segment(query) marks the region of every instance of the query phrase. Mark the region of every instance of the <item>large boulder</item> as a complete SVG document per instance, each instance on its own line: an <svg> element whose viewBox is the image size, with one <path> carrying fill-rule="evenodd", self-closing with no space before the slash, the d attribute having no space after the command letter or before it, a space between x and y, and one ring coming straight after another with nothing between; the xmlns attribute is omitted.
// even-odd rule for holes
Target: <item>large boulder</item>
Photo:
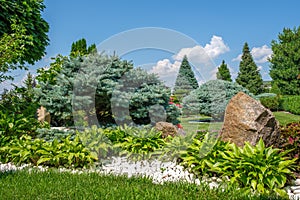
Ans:
<svg viewBox="0 0 300 200"><path fill-rule="evenodd" d="M165 138L169 136L169 135L173 137L177 135L178 133L178 128L174 125L172 123L164 122L157 122L155 126L155 127L157 130L162 132L162 137Z"/></svg>
<svg viewBox="0 0 300 200"><path fill-rule="evenodd" d="M229 141L234 143L238 146L243 146L245 141L250 142L250 144L254 145L262 138L266 146L275 145L279 140L280 136L279 129L279 125L271 111L267 109L258 101L252 98L243 92L238 92L229 102L226 108L223 127L220 133L220 136L223 141Z"/></svg>

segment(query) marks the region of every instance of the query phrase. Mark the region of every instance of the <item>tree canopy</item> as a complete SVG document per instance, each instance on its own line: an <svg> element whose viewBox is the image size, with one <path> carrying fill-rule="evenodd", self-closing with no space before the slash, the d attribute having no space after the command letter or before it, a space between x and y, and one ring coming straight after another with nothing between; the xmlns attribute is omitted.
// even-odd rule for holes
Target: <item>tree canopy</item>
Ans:
<svg viewBox="0 0 300 200"><path fill-rule="evenodd" d="M0 0L0 83L7 79L14 79L5 73L18 68L26 68L25 63L33 64L45 55L45 50L49 40L47 34L49 27L48 23L42 18L41 13L45 7L42 0L13 0L15 1L7 0Z"/></svg>
<svg viewBox="0 0 300 200"><path fill-rule="evenodd" d="M243 48L243 52L240 63L239 68L238 77L237 75L236 81L238 84L248 89L251 93L256 94L254 95L259 94L263 92L263 81L261 75L255 62L254 61L250 51L247 43L245 43Z"/></svg>
<svg viewBox="0 0 300 200"><path fill-rule="evenodd" d="M292 95L300 95L300 27L292 29L286 28L283 29L283 32L278 35L278 40L272 40L272 48L273 54L269 60L270 62L270 75L273 80L272 87L278 87L281 94Z"/></svg>

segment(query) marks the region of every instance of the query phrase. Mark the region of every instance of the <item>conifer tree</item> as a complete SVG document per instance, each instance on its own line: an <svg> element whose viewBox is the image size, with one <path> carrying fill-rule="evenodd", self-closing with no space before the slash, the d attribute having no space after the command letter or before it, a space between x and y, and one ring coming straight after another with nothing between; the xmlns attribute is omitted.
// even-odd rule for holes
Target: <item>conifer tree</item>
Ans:
<svg viewBox="0 0 300 200"><path fill-rule="evenodd" d="M278 34L278 40L272 40L272 50L273 54L269 61L270 61L270 75L273 80L272 82L272 86L280 90L283 95L300 95L300 56L299 58L300 52L300 26L294 29L284 28L282 33Z"/></svg>
<svg viewBox="0 0 300 200"><path fill-rule="evenodd" d="M224 60L223 60L221 65L219 66L217 74L217 79L222 80L223 80L227 81L232 82L232 81L229 69L228 70L227 63L226 65Z"/></svg>
<svg viewBox="0 0 300 200"><path fill-rule="evenodd" d="M251 93L256 94L262 93L263 91L263 81L257 66L254 61L249 49L249 47L247 43L245 43L243 48L243 52L241 60L239 67L239 71L238 76L235 81L240 85L248 89Z"/></svg>
<svg viewBox="0 0 300 200"><path fill-rule="evenodd" d="M179 101L179 102L193 90L199 87L197 80L188 61L187 56L184 56L176 80L173 94L176 96Z"/></svg>

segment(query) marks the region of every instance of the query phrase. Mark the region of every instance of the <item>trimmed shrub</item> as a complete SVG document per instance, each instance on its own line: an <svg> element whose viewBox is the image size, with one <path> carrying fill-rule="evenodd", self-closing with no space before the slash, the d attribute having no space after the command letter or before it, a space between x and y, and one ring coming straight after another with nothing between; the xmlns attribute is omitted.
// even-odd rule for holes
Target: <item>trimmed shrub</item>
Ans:
<svg viewBox="0 0 300 200"><path fill-rule="evenodd" d="M214 120L222 120L224 116L225 109L230 99L239 92L241 91L252 96L249 91L236 83L234 83L222 80L212 80L203 84L197 89L191 92L189 96L185 97L183 100L183 114L201 114L213 117Z"/></svg>
<svg viewBox="0 0 300 200"><path fill-rule="evenodd" d="M273 96L269 97L263 97L259 98L259 100L263 106L271 110L272 111L276 111L280 110L281 105L281 101L279 96Z"/></svg>
<svg viewBox="0 0 300 200"><path fill-rule="evenodd" d="M289 112L293 114L300 115L300 96L286 96L282 97L282 109L285 111Z"/></svg>

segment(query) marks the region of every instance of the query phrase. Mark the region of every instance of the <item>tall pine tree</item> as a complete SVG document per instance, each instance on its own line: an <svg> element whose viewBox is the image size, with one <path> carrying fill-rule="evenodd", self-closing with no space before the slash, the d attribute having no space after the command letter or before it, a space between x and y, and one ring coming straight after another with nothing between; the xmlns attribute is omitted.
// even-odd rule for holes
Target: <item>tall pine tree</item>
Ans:
<svg viewBox="0 0 300 200"><path fill-rule="evenodd" d="M191 91L199 87L197 80L188 61L187 56L184 56L176 80L173 94L175 95L180 102L182 101L183 97L187 96Z"/></svg>
<svg viewBox="0 0 300 200"><path fill-rule="evenodd" d="M300 95L300 36L300 26L294 29L284 28L282 33L278 34L278 40L272 40L272 48L273 54L271 58L269 59L270 63L270 75L273 80L272 83L272 88L275 87L275 89L280 90L282 94L287 95Z"/></svg>
<svg viewBox="0 0 300 200"><path fill-rule="evenodd" d="M227 63L226 65L224 60L223 60L221 65L218 67L218 71L216 75L217 75L217 79L222 80L223 80L227 81L232 82L232 81L229 69L228 70Z"/></svg>
<svg viewBox="0 0 300 200"><path fill-rule="evenodd" d="M240 85L248 89L251 93L256 94L262 93L263 91L263 81L257 66L254 61L249 49L249 47L247 43L245 43L243 48L243 52L241 60L239 67L239 71L238 76L235 81Z"/></svg>

